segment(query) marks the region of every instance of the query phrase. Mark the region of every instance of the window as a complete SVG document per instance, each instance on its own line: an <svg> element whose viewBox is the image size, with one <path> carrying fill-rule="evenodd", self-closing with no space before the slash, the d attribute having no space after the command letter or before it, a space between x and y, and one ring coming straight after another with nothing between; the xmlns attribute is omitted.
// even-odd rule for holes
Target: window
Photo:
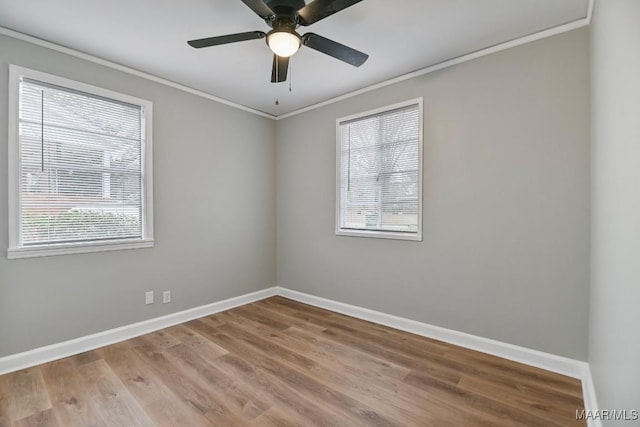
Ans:
<svg viewBox="0 0 640 427"><path fill-rule="evenodd" d="M337 202L336 235L375 237L414 240L421 240L422 180L422 99L418 99L337 120Z"/></svg>
<svg viewBox="0 0 640 427"><path fill-rule="evenodd" d="M8 258L15 258L146 247L153 247L152 199L151 102L39 72L11 65L9 89L9 236Z"/></svg>

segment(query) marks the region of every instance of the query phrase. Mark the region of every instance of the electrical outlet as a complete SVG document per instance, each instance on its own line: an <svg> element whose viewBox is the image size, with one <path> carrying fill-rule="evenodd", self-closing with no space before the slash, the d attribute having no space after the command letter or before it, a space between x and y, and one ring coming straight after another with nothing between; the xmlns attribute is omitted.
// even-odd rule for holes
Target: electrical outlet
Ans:
<svg viewBox="0 0 640 427"><path fill-rule="evenodd" d="M164 291L163 294L163 303L170 303L171 301L171 291Z"/></svg>
<svg viewBox="0 0 640 427"><path fill-rule="evenodd" d="M155 303L154 302L154 292L152 291L147 291L149 292L145 292L145 303L146 305Z"/></svg>

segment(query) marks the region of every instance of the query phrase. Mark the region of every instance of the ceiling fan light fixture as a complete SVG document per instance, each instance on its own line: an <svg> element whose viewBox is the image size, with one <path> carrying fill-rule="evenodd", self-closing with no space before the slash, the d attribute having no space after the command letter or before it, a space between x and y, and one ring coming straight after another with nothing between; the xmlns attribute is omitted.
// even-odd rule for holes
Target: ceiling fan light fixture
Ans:
<svg viewBox="0 0 640 427"><path fill-rule="evenodd" d="M260 31L253 31L189 40L188 44L194 48L202 48L264 38L271 51L274 53L271 74L271 83L280 83L286 81L289 67L289 58L297 52L303 45L309 48L332 57L355 67L361 66L368 58L367 54L311 32L308 32L302 36L295 30L302 26L308 26L356 4L363 0L240 0L267 24L272 29L267 33Z"/></svg>
<svg viewBox="0 0 640 427"><path fill-rule="evenodd" d="M274 53L280 57L286 58L291 56L297 52L301 45L300 37L294 32L282 31L273 31L267 35L267 44Z"/></svg>

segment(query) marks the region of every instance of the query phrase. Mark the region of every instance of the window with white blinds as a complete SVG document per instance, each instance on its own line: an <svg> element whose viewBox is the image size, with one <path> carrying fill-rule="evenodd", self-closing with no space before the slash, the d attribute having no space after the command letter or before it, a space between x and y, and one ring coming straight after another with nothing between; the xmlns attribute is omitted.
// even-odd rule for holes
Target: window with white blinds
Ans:
<svg viewBox="0 0 640 427"><path fill-rule="evenodd" d="M12 83L15 87L12 124L15 128L12 155L15 168L10 190L15 196L12 204L13 232L9 250L9 256L33 256L86 251L77 249L84 247L93 250L117 249L143 243L146 248L152 240L150 209L150 135L148 131L151 109L149 102L30 70L13 67Z"/></svg>
<svg viewBox="0 0 640 427"><path fill-rule="evenodd" d="M349 235L416 240L421 240L422 101L418 99L337 120L337 221L336 234Z"/></svg>

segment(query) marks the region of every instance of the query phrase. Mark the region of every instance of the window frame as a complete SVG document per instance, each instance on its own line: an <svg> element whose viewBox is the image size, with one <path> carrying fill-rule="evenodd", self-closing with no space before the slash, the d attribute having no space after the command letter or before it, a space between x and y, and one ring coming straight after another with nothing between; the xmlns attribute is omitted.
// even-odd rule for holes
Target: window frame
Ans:
<svg viewBox="0 0 640 427"><path fill-rule="evenodd" d="M422 241L423 166L423 97L418 97L413 99L351 115L336 119L336 201L335 224L335 232L336 236L363 237L402 240L417 241ZM412 233L377 230L366 230L344 229L341 226L341 203L342 199L341 186L341 164L342 158L341 151L340 125L344 122L351 121L376 115L406 107L417 104L419 113L418 170L418 195L417 218L417 233Z"/></svg>
<svg viewBox="0 0 640 427"><path fill-rule="evenodd" d="M154 247L153 206L153 182L152 117L153 105L150 101L54 75L11 64L9 65L8 114L8 238L7 259L13 259L118 250L144 248ZM20 81L26 78L101 97L140 106L143 114L141 158L142 226L142 238L126 238L109 241L93 241L31 245L23 246L20 216L20 178L21 168L19 130Z"/></svg>

